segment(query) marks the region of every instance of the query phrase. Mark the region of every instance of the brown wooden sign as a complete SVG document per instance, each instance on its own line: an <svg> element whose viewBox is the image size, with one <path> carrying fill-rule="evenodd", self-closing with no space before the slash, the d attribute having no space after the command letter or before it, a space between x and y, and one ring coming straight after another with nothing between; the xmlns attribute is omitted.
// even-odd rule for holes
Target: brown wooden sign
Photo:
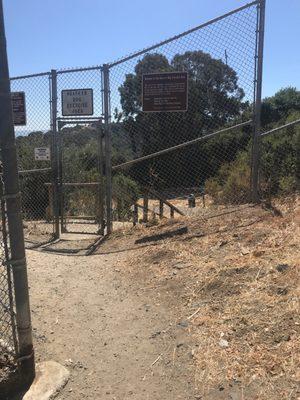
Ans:
<svg viewBox="0 0 300 400"><path fill-rule="evenodd" d="M187 111L188 99L188 76L187 72L167 72L165 73L157 73L143 74L142 81L142 110L145 112L164 112Z"/></svg>
<svg viewBox="0 0 300 400"><path fill-rule="evenodd" d="M13 117L14 125L17 126L21 126L26 125L26 112L25 97L25 93L23 92L11 92L12 109L13 113Z"/></svg>

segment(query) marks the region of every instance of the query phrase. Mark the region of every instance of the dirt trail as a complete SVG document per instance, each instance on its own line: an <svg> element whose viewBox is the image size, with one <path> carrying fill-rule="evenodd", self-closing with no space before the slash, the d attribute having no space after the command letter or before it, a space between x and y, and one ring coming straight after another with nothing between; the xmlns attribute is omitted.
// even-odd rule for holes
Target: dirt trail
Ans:
<svg viewBox="0 0 300 400"><path fill-rule="evenodd" d="M126 252L105 254L88 257L64 256L28 251L27 255L28 261L33 326L37 361L53 359L67 366L71 372L70 381L57 398L63 400L99 399L118 400L195 399L191 369L192 359L188 323L177 320L180 312L177 308L169 306L174 294L145 290L136 282L123 274L122 266L126 259Z"/></svg>
<svg viewBox="0 0 300 400"><path fill-rule="evenodd" d="M99 247L97 254L89 257L59 255L28 251L28 261L36 359L45 360L53 359L67 366L71 372L70 382L58 396L60 400L80 399L135 400L264 400L299 399L300 394L298 361L300 324L299 317L299 270L300 204L298 198L278 204L279 209L247 205L233 209L221 208L219 214L206 219L196 215L170 220L156 221L123 231L117 231Z"/></svg>

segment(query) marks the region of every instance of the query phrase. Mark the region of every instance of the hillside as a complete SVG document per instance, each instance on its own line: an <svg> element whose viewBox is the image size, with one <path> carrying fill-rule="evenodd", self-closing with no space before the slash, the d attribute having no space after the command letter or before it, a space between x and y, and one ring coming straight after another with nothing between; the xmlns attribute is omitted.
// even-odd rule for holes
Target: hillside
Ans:
<svg viewBox="0 0 300 400"><path fill-rule="evenodd" d="M186 217L164 222L158 226L136 228L128 232L118 232L99 249L102 254L127 251L128 257L126 264L120 263L120 273L139 283L141 292L155 292L159 302L167 301L169 310L175 311L176 317L157 334L164 337L166 344L180 323L187 338L162 354L162 361L165 365L181 363L184 352L194 360L195 374L192 378L198 399L257 399L261 400L280 399L298 399L297 383L299 379L296 354L299 350L299 320L300 214L299 199L277 203L275 209L264 209L260 207L246 206L234 212L220 212L219 216L207 219Z"/></svg>

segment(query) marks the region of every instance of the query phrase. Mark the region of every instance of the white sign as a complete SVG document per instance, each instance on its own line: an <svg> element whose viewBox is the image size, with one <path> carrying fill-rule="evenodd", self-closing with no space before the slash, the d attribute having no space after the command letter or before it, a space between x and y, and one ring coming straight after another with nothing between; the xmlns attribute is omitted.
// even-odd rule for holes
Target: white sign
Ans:
<svg viewBox="0 0 300 400"><path fill-rule="evenodd" d="M38 161L50 161L51 158L50 153L50 148L48 147L42 147L38 148L35 148L34 151L35 160Z"/></svg>
<svg viewBox="0 0 300 400"><path fill-rule="evenodd" d="M93 89L71 89L69 90L62 90L62 116L82 116L93 115Z"/></svg>

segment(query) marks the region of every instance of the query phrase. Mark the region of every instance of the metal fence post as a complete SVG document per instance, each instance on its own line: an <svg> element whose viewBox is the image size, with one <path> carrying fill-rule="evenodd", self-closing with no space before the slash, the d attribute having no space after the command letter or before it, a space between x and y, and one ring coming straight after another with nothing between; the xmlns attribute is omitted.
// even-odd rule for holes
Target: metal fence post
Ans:
<svg viewBox="0 0 300 400"><path fill-rule="evenodd" d="M18 177L16 147L13 121L8 64L6 46L3 9L2 0L0 0L0 110L0 135L1 153L3 165L3 175L7 215L10 249L10 257L9 264L12 269L13 274L18 342L18 354L19 368L24 382L29 383L33 380L35 373L30 312L28 284L23 231L21 212L21 201Z"/></svg>
<svg viewBox="0 0 300 400"><path fill-rule="evenodd" d="M51 70L51 110L52 140L52 151L51 153L52 171L53 197L53 204L55 224L55 239L59 238L60 234L59 223L59 210L58 187L58 168L57 145L57 74L56 70Z"/></svg>
<svg viewBox="0 0 300 400"><path fill-rule="evenodd" d="M112 179L111 156L111 144L110 121L111 116L110 113L110 94L109 71L109 66L105 63L102 70L103 74L103 97L104 115L105 137L105 166L106 188L106 206L107 228L107 234L109 235L112 231Z"/></svg>
<svg viewBox="0 0 300 400"><path fill-rule="evenodd" d="M99 231L101 235L104 235L105 230L104 221L104 190L103 169L103 128L102 119L98 134L98 169L99 175L98 196L97 216L99 219Z"/></svg>
<svg viewBox="0 0 300 400"><path fill-rule="evenodd" d="M255 95L254 118L254 133L253 137L252 158L252 174L251 179L252 201L257 203L259 200L259 171L260 151L261 117L262 91L263 60L264 40L265 18L265 8L266 0L260 0L258 7L259 16L257 36L258 36L256 60L257 70L255 85L256 85Z"/></svg>

